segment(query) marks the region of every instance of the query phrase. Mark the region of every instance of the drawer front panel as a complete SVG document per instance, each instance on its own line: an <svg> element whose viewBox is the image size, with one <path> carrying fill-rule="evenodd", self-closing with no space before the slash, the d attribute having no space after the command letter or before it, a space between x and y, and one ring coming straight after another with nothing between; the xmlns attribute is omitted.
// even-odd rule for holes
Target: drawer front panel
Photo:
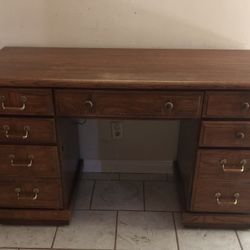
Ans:
<svg viewBox="0 0 250 250"><path fill-rule="evenodd" d="M250 213L250 194L249 190L250 186L250 182L243 182L235 184L234 182L230 181L216 181L209 179L200 178L196 185L195 194L192 205L192 211L199 212L219 212L242 213Z"/></svg>
<svg viewBox="0 0 250 250"><path fill-rule="evenodd" d="M202 123L202 127L200 139L200 146L209 147L250 147L250 122L233 122L207 121Z"/></svg>
<svg viewBox="0 0 250 250"><path fill-rule="evenodd" d="M58 156L57 147L49 146L31 146L5 145L0 147L0 176L17 176L42 177L59 177L59 161Z"/></svg>
<svg viewBox="0 0 250 250"><path fill-rule="evenodd" d="M239 118L250 118L250 93L249 91L239 92L229 92L225 91L221 92L217 91L217 92L210 91L206 93L205 101L206 105L204 109L203 116L206 117L217 117L234 118L232 117Z"/></svg>
<svg viewBox="0 0 250 250"><path fill-rule="evenodd" d="M49 116L54 114L53 101L52 96L52 92L49 90L33 89L18 89L0 88L0 114L7 115L47 115Z"/></svg>
<svg viewBox="0 0 250 250"><path fill-rule="evenodd" d="M199 150L198 153L197 164L198 178L223 180L240 181L238 182L250 180L250 150Z"/></svg>
<svg viewBox="0 0 250 250"><path fill-rule="evenodd" d="M61 188L59 181L55 179L49 180L37 180L35 179L23 180L19 178L18 179L0 180L0 206L10 208L36 208L57 209L62 208Z"/></svg>
<svg viewBox="0 0 250 250"><path fill-rule="evenodd" d="M95 91L91 92L74 90L56 90L56 100L57 112L59 115L66 116L109 117L124 117L139 118L148 117L163 118L167 117L172 118L195 118L199 117L201 113L202 97L202 92L148 92L140 91L136 92L132 91Z"/></svg>
<svg viewBox="0 0 250 250"><path fill-rule="evenodd" d="M12 118L0 118L0 143L8 143L35 144L56 143L55 123L53 119L26 119L18 118L20 119Z"/></svg>

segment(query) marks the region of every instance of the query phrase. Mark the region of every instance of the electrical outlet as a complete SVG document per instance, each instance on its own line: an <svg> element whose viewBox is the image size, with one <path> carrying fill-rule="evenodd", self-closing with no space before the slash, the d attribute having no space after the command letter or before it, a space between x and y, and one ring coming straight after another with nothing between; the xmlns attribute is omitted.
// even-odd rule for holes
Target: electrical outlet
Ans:
<svg viewBox="0 0 250 250"><path fill-rule="evenodd" d="M121 122L111 122L111 126L112 138L115 139L122 139L123 135L123 127Z"/></svg>

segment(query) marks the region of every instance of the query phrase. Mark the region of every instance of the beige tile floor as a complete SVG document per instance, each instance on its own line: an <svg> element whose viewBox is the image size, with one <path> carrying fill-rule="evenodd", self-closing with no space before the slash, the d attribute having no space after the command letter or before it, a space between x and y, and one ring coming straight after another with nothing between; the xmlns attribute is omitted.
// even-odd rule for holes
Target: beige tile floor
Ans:
<svg viewBox="0 0 250 250"><path fill-rule="evenodd" d="M174 250L178 249L183 250L215 250L219 249L226 250L250 249L250 230L243 230L239 231L231 230L221 230L189 229L183 228L180 219L180 207L176 187L175 178L166 175L132 174L85 174L82 179L75 204L75 208L72 220L70 225L57 227L49 226L10 226L0 225L0 249L8 250L9 249L53 249L112 250Z"/></svg>

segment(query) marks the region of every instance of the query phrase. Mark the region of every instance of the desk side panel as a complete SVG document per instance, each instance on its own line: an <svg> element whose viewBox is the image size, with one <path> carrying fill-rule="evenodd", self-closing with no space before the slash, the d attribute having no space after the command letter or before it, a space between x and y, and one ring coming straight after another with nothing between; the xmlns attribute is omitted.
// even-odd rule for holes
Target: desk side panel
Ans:
<svg viewBox="0 0 250 250"><path fill-rule="evenodd" d="M61 161L61 170L62 182L63 192L64 208L69 208L71 200L73 196L74 188L76 184L78 178L81 173L79 145L78 138L78 124L76 120L68 118L66 119L60 118L56 118L57 128L57 134L59 142L59 153Z"/></svg>
<svg viewBox="0 0 250 250"><path fill-rule="evenodd" d="M198 141L200 126L200 120L191 120L189 121L182 121L180 125L179 143L178 148L177 164L177 168L181 183L182 183L180 192L183 196L184 193L184 197L185 209L189 212L191 204L191 198L193 182L193 178L196 162L196 158L198 146Z"/></svg>

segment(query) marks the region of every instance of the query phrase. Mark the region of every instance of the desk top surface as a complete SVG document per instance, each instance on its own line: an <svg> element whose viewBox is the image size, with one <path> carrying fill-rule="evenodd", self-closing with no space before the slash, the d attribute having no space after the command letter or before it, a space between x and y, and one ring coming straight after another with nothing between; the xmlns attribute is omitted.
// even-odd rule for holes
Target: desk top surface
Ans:
<svg viewBox="0 0 250 250"><path fill-rule="evenodd" d="M11 86L22 87L39 87L88 88L92 89L99 88L130 89L243 89L250 89L250 50L178 50L142 49L90 49L68 48L28 48L22 47L16 48L6 47L0 51L0 87L7 87Z"/></svg>

